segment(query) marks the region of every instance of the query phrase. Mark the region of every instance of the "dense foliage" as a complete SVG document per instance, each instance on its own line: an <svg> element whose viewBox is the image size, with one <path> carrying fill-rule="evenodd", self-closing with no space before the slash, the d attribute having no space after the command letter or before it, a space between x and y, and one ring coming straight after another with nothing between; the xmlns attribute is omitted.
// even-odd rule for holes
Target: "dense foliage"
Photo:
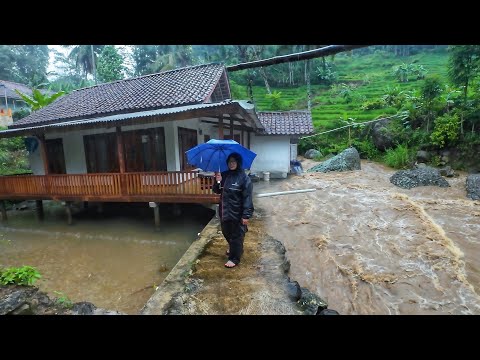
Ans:
<svg viewBox="0 0 480 360"><path fill-rule="evenodd" d="M0 79L5 80L22 83L32 87L47 82L47 70L49 59L49 51L47 45L0 45Z"/></svg>
<svg viewBox="0 0 480 360"><path fill-rule="evenodd" d="M117 80L121 80L123 77L123 60L121 56L114 46L110 45L106 45L103 49L100 57L98 63L98 77L101 82L109 82Z"/></svg>

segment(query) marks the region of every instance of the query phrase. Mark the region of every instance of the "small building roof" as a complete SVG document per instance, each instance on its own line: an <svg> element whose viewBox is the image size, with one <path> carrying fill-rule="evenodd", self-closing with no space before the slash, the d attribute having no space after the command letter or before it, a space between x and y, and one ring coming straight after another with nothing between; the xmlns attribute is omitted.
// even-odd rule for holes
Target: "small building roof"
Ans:
<svg viewBox="0 0 480 360"><path fill-rule="evenodd" d="M300 111L295 109L295 111L271 112L257 112L257 115L262 125L264 126L266 135L302 135L314 133L314 129L310 111L304 110Z"/></svg>
<svg viewBox="0 0 480 360"><path fill-rule="evenodd" d="M167 71L98 85L73 91L69 94L59 98L51 104L19 120L9 127L10 129L28 127L81 119L88 119L103 116L151 110L220 101L225 100L231 97L224 65L219 63L212 63Z"/></svg>
<svg viewBox="0 0 480 360"><path fill-rule="evenodd" d="M14 91L17 90L24 94L31 96L32 94L32 90L27 86L23 84L13 82L4 80L0 80L0 97L3 98L6 94L7 98L11 98L21 100L22 98Z"/></svg>

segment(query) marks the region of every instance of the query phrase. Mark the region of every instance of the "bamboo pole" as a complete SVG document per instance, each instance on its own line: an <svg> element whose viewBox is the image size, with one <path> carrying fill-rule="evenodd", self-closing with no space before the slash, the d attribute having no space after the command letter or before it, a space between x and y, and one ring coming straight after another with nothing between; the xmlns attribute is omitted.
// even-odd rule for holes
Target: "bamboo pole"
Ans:
<svg viewBox="0 0 480 360"><path fill-rule="evenodd" d="M266 59L243 63L238 64L226 67L227 71L231 72L250 68L263 67L287 62L291 62L311 59L321 57L332 55L337 53L344 52L363 47L367 47L369 45L330 45L321 48L287 55L273 57L273 58Z"/></svg>
<svg viewBox="0 0 480 360"><path fill-rule="evenodd" d="M298 193L311 192L316 191L316 189L314 188L312 189L307 189L295 190L278 192L268 193L259 194L255 197L261 198L259 197L267 197L271 196L282 195Z"/></svg>

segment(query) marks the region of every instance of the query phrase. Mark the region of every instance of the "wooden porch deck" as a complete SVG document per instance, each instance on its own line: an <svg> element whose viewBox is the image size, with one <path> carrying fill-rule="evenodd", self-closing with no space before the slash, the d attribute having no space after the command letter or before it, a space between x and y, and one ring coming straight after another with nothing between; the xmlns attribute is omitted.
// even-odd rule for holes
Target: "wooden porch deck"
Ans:
<svg viewBox="0 0 480 360"><path fill-rule="evenodd" d="M0 199L7 200L24 199L74 201L125 202L153 202L176 203L219 203L219 196L211 190L214 181L213 177L203 177L196 172L187 171L169 172L109 173L85 174L69 174L0 176Z"/></svg>

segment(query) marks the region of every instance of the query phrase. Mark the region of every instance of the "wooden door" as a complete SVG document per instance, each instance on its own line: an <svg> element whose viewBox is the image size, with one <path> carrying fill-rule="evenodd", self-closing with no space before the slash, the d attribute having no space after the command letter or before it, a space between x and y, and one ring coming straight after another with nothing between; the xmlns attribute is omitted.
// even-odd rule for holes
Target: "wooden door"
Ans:
<svg viewBox="0 0 480 360"><path fill-rule="evenodd" d="M198 144L197 135L197 130L193 129L182 128L178 128L179 153L180 165L180 170L190 170L195 168L187 163L185 152L190 149L194 147Z"/></svg>
<svg viewBox="0 0 480 360"><path fill-rule="evenodd" d="M160 128L145 129L123 132L124 151L126 167L126 172L142 172L167 171L165 141L164 130L161 126Z"/></svg>
<svg viewBox="0 0 480 360"><path fill-rule="evenodd" d="M166 151L165 142L164 128L162 127L145 130L148 137L148 142L145 144L144 142L144 153L145 171L167 171Z"/></svg>
<svg viewBox="0 0 480 360"><path fill-rule="evenodd" d="M117 142L115 133L106 133L107 134L84 135L84 146L87 165L87 173L119 173L119 163L117 155Z"/></svg>
<svg viewBox="0 0 480 360"><path fill-rule="evenodd" d="M50 139L45 141L46 145L47 154L48 160L49 174L66 174L66 170L64 154L63 147L63 141L60 137L59 139Z"/></svg>
<svg viewBox="0 0 480 360"><path fill-rule="evenodd" d="M125 131L127 132L122 132L124 145L125 162L126 172L144 172L144 166L142 154L143 153L142 149L141 136L137 131Z"/></svg>

